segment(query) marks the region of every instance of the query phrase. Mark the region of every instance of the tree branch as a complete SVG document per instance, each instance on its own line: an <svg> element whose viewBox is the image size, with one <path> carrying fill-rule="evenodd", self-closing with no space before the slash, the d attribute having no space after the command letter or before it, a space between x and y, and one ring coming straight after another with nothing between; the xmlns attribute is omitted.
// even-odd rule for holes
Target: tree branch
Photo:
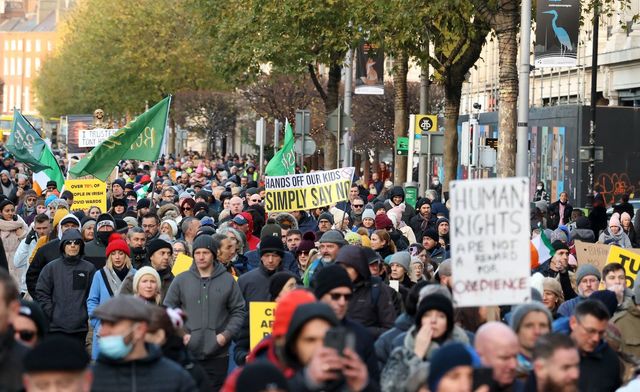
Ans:
<svg viewBox="0 0 640 392"><path fill-rule="evenodd" d="M327 95L324 89L318 79L313 64L309 63L308 64L308 68L311 79L322 100L325 101L327 100Z"/></svg>

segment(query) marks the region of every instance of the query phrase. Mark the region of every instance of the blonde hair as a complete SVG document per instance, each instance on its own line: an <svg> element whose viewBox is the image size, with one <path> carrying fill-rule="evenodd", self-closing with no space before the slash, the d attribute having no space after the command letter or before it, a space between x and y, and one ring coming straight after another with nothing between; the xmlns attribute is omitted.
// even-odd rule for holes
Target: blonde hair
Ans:
<svg viewBox="0 0 640 392"><path fill-rule="evenodd" d="M113 268L112 257L113 253L114 252L110 253L108 257L107 256L106 265L107 267L112 270L115 268ZM125 258L125 266L129 269L133 268L132 267L132 264L131 259L126 253L124 254Z"/></svg>

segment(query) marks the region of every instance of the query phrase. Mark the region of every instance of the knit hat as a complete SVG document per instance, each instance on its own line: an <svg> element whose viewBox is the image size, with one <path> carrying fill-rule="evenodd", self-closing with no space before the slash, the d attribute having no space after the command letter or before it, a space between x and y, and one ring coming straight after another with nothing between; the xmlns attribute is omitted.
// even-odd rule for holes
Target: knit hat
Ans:
<svg viewBox="0 0 640 392"><path fill-rule="evenodd" d="M328 212L323 212L323 213L319 215L318 222L319 222L322 220L328 220L332 225L334 224L334 220L332 214Z"/></svg>
<svg viewBox="0 0 640 392"><path fill-rule="evenodd" d="M333 243L337 244L341 246L347 244L346 239L345 241L344 236L340 231L336 230L329 230L323 234L319 241L319 243Z"/></svg>
<svg viewBox="0 0 640 392"><path fill-rule="evenodd" d="M335 264L331 264L321 269L316 273L312 282L312 286L315 296L319 299L327 293L332 290L339 287L348 287L349 289L353 289L352 282L349 276L344 268Z"/></svg>
<svg viewBox="0 0 640 392"><path fill-rule="evenodd" d="M57 185L56 181L50 180L51 181L47 181L46 186L47 188L53 186L51 187L55 187L57 190ZM9 173L5 170L3 170L4 173L2 174L6 174L9 175Z"/></svg>
<svg viewBox="0 0 640 392"><path fill-rule="evenodd" d="M576 273L576 285L579 285L581 281L584 277L592 275L594 276L600 281L602 277L600 271L594 266L590 264L584 264L580 266L579 267Z"/></svg>
<svg viewBox="0 0 640 392"><path fill-rule="evenodd" d="M210 235L198 235L193 242L192 248L194 253L198 249L204 248L209 250L215 256L217 253L217 248L213 239Z"/></svg>
<svg viewBox="0 0 640 392"><path fill-rule="evenodd" d="M629 213L625 212L623 212L620 217L620 221L625 220L625 218L629 220L630 222L631 218L631 217Z"/></svg>
<svg viewBox="0 0 640 392"><path fill-rule="evenodd" d="M416 332L422 327L422 317L430 310L438 310L445 314L447 319L447 326L445 334L442 338L446 338L450 334L454 327L454 314L452 301L444 295L438 294L433 294L423 298L419 303L415 318Z"/></svg>
<svg viewBox="0 0 640 392"><path fill-rule="evenodd" d="M553 321L553 318L551 314L544 304L535 301L528 303L523 304L516 306L512 312L510 322L510 326L514 332L518 332L522 322L526 315L530 313L535 311L544 313L547 317L550 328Z"/></svg>
<svg viewBox="0 0 640 392"><path fill-rule="evenodd" d="M389 263L391 265L395 264L399 265L404 268L405 272L409 272L410 270L411 255L406 251L401 251L394 254L393 254Z"/></svg>
<svg viewBox="0 0 640 392"><path fill-rule="evenodd" d="M417 303L419 303L425 298L432 295L436 294L441 295L447 298L451 301L453 300L451 292L448 288L440 284L428 284L421 288L419 292L418 299Z"/></svg>
<svg viewBox="0 0 640 392"><path fill-rule="evenodd" d="M569 251L569 248L566 242L560 241L561 240L557 240L552 243L552 247L554 250L554 252L563 249Z"/></svg>
<svg viewBox="0 0 640 392"><path fill-rule="evenodd" d="M49 207L47 206L53 201L57 199L57 196L54 194L50 194L45 200L45 207Z"/></svg>
<svg viewBox="0 0 640 392"><path fill-rule="evenodd" d="M620 221L620 217L619 213L614 213L610 218L608 227L611 227L616 226L620 228L622 227Z"/></svg>
<svg viewBox="0 0 640 392"><path fill-rule="evenodd" d="M83 345L76 340L68 337L58 335L47 337L26 354L23 360L24 370L27 374L31 373L48 372L56 372L60 371L64 372L83 371L89 366L90 358Z"/></svg>
<svg viewBox="0 0 640 392"><path fill-rule="evenodd" d="M165 248L169 249L172 254L172 250L173 251L172 247L170 243L164 240L157 238L151 241L146 245L147 253L147 257L151 257L155 252L161 249Z"/></svg>
<svg viewBox="0 0 640 392"><path fill-rule="evenodd" d="M123 219L123 220L127 225L128 226L135 227L139 227L138 222L136 218L131 216L125 216Z"/></svg>
<svg viewBox="0 0 640 392"><path fill-rule="evenodd" d="M303 234L302 239L299 244L296 250L296 254L298 252L304 251L309 252L313 249L315 248L315 235L312 231L308 231Z"/></svg>
<svg viewBox="0 0 640 392"><path fill-rule="evenodd" d="M579 229L589 229L590 227L590 222L588 218L589 217L581 216L576 219L576 228Z"/></svg>
<svg viewBox="0 0 640 392"><path fill-rule="evenodd" d="M148 266L144 266L138 269L133 278L133 290L137 295L138 285L141 278L146 275L152 275L157 282L159 291L161 290L161 286L162 282L158 273L153 267Z"/></svg>
<svg viewBox="0 0 640 392"><path fill-rule="evenodd" d="M259 253L261 257L267 253L277 253L280 257L284 257L284 246L280 237L270 236L272 235L266 235L268 236L261 237L259 247Z"/></svg>
<svg viewBox="0 0 640 392"><path fill-rule="evenodd" d="M359 234L354 232L349 231L345 233L345 240L348 244L352 245L356 245L360 246L362 243L362 238Z"/></svg>
<svg viewBox="0 0 640 392"><path fill-rule="evenodd" d="M616 295L613 291L604 289L606 290L597 290L592 293L589 297L589 299L593 299L602 302L607 309L609 313L610 317L612 317L616 311L618 307L618 303Z"/></svg>
<svg viewBox="0 0 640 392"><path fill-rule="evenodd" d="M363 220L367 218L373 219L375 220L376 215L372 208L366 208L363 212L361 218Z"/></svg>
<svg viewBox="0 0 640 392"><path fill-rule="evenodd" d="M375 218L375 227L377 230L384 229L389 229L393 227L393 223L389 217L385 214L377 214Z"/></svg>
<svg viewBox="0 0 640 392"><path fill-rule="evenodd" d="M44 337L48 330L48 320L40 306L37 302L21 299L20 302L19 315L29 318L37 327L37 336L40 338Z"/></svg>
<svg viewBox="0 0 640 392"><path fill-rule="evenodd" d="M315 296L309 291L305 289L297 289L286 294L277 302L274 314L274 318L272 336L275 338L285 335L288 329L291 318L296 308L300 305L307 303L311 303L316 301Z"/></svg>
<svg viewBox="0 0 640 392"><path fill-rule="evenodd" d="M564 301L564 297L561 285L557 279L549 277L545 277L542 282L543 287L543 291L549 291L556 295L563 303Z"/></svg>
<svg viewBox="0 0 640 392"><path fill-rule="evenodd" d="M109 226L113 228L115 230L116 228L115 221L113 217L109 214L105 213L102 213L97 217L95 230L98 231L101 227L105 226Z"/></svg>
<svg viewBox="0 0 640 392"><path fill-rule="evenodd" d="M112 207L116 207L118 206L126 208L127 206L127 202L125 199L121 199L115 198L117 199L114 199L111 205Z"/></svg>
<svg viewBox="0 0 640 392"><path fill-rule="evenodd" d="M423 233L423 237L428 237L432 239L436 242L440 241L439 240L439 236L437 232L434 228L427 228Z"/></svg>
<svg viewBox="0 0 640 392"><path fill-rule="evenodd" d="M459 366L472 366L473 361L471 355L462 343L451 343L445 345L436 351L433 357L430 361L430 367L427 382L430 391L436 391L440 381L448 372Z"/></svg>
<svg viewBox="0 0 640 392"><path fill-rule="evenodd" d="M266 360L259 360L245 366L240 372L236 384L236 390L246 392L257 392L274 390L288 392L290 389L287 380L278 368Z"/></svg>
<svg viewBox="0 0 640 392"><path fill-rule="evenodd" d="M117 184L118 185L122 187L124 189L126 184L124 179L118 178L112 182L112 187Z"/></svg>
<svg viewBox="0 0 640 392"><path fill-rule="evenodd" d="M137 210L139 210L145 208L150 208L151 204L151 203L150 199L144 198L137 201Z"/></svg>
<svg viewBox="0 0 640 392"><path fill-rule="evenodd" d="M277 224L275 219L271 218L269 219L268 219L266 223L261 230L260 237L271 236L276 237L281 240L281 227Z"/></svg>
<svg viewBox="0 0 640 392"><path fill-rule="evenodd" d="M300 277L296 275L289 271L281 271L277 272L269 278L269 291L271 296L271 300L274 301L278 296L282 290L284 286L291 278L295 279L297 284L300 285L302 284Z"/></svg>
<svg viewBox="0 0 640 392"><path fill-rule="evenodd" d="M128 245L122 236L118 233L114 233L109 236L108 244L105 252L107 259L111 253L116 250L120 250L128 256L130 256L130 249Z"/></svg>

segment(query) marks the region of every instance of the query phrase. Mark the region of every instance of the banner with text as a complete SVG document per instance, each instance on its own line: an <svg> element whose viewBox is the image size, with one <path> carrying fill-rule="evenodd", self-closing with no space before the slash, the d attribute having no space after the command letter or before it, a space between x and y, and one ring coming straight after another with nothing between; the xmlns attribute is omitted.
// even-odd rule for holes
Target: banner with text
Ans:
<svg viewBox="0 0 640 392"><path fill-rule="evenodd" d="M274 302L249 302L249 316L250 324L249 328L250 334L250 349L252 349L265 337L271 334L273 326L275 308L277 304Z"/></svg>
<svg viewBox="0 0 640 392"><path fill-rule="evenodd" d="M619 263L624 267L626 278L626 284L628 288L633 289L635 281L640 268L640 254L635 253L636 249L626 249L615 246L611 246L607 260L607 263Z"/></svg>
<svg viewBox="0 0 640 392"><path fill-rule="evenodd" d="M74 196L72 210L86 210L93 206L97 206L103 211L107 211L107 205L106 201L107 197L106 190L107 188L105 182L95 179L69 179L65 181L65 189L71 191Z"/></svg>
<svg viewBox="0 0 640 392"><path fill-rule="evenodd" d="M350 167L326 171L318 171L310 173L282 176L265 176L265 206L266 212L287 212L299 210L307 210L336 204L338 202L347 200L354 172L354 167Z"/></svg>
<svg viewBox="0 0 640 392"><path fill-rule="evenodd" d="M531 298L530 284L529 205L529 178L488 179L453 181L450 189L451 211L451 240L453 291L455 306L459 307L516 304L529 302Z"/></svg>
<svg viewBox="0 0 640 392"><path fill-rule="evenodd" d="M87 129L79 130L78 135L78 146L82 148L89 147L93 148L101 143L107 139L118 131L117 129L92 128L94 129Z"/></svg>

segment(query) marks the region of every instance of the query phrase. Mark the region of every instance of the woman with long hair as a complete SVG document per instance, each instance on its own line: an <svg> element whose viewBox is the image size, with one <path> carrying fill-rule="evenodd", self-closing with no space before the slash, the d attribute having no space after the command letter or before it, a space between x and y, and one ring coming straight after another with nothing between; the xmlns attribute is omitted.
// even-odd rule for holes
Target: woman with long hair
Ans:
<svg viewBox="0 0 640 392"><path fill-rule="evenodd" d="M9 271L16 282L20 282L22 275L22 268L15 268L13 261L15 253L22 239L25 238L28 232L28 227L22 218L15 214L15 206L9 199L3 199L0 203L0 236L8 266Z"/></svg>
<svg viewBox="0 0 640 392"><path fill-rule="evenodd" d="M390 234L385 230L375 230L371 235L371 248L379 253L382 258L384 259L388 256L395 253L397 250L395 244L391 239Z"/></svg>

